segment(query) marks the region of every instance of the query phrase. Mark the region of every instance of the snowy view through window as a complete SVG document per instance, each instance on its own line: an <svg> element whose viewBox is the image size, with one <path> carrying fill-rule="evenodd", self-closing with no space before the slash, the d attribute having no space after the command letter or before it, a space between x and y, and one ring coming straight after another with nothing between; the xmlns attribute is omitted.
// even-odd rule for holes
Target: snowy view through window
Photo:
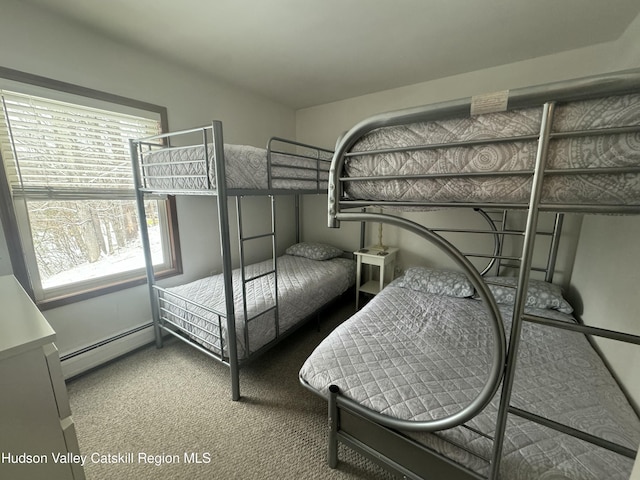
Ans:
<svg viewBox="0 0 640 480"><path fill-rule="evenodd" d="M137 220L135 202L129 201L95 200L90 201L29 202L29 215L38 266L43 288L47 289L144 268L145 264ZM154 265L164 262L157 211L157 202L147 202L147 220L153 260Z"/></svg>
<svg viewBox="0 0 640 480"><path fill-rule="evenodd" d="M122 249L116 254L101 257L98 261L91 263L86 263L43 280L43 287L46 289L81 281L97 278L108 275L140 269L145 267L144 256L142 248L141 241L138 240ZM150 242L154 266L163 262L163 256L159 225L149 229Z"/></svg>

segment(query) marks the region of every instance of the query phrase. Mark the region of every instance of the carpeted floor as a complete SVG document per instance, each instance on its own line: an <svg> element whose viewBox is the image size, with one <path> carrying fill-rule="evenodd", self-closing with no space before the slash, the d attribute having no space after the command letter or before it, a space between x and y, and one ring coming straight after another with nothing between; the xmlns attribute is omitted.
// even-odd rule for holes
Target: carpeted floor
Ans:
<svg viewBox="0 0 640 480"><path fill-rule="evenodd" d="M322 317L321 331L317 331L314 321L307 325L253 363L241 369L240 384L242 399L238 402L230 401L229 370L201 353L177 340L169 340L161 350L151 346L69 382L68 387L71 405L82 454L90 456L85 469L88 480L119 479L388 479L392 477L364 458L341 446L339 469L333 470L326 465L327 406L325 401L309 392L298 383L298 369L318 342L355 310L352 302L343 302Z"/></svg>

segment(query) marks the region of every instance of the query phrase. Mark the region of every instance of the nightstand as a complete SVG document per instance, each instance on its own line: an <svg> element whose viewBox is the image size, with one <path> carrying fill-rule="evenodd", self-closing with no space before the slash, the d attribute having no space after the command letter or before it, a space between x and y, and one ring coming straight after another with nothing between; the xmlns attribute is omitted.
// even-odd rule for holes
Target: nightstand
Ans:
<svg viewBox="0 0 640 480"><path fill-rule="evenodd" d="M359 307L359 298L360 292L363 292L375 295L381 291L382 289L393 277L396 255L399 249L395 247L388 247L387 250L382 251L373 247L367 247L354 252L357 260L356 295L356 311ZM368 270L368 280L362 285L362 264L371 266ZM371 267L378 267L379 271L378 280L373 280L373 272ZM391 276L389 281L387 281L387 276ZM390 275L386 273L390 271Z"/></svg>

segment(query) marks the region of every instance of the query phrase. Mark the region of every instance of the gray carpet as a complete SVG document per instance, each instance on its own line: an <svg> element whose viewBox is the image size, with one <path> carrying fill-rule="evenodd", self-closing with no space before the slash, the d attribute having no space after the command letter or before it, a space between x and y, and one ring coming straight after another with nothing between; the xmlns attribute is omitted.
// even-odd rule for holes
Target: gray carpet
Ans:
<svg viewBox="0 0 640 480"><path fill-rule="evenodd" d="M297 375L301 365L318 342L355 310L352 302L343 302L322 316L321 331L317 331L314 322L310 323L261 357L241 370L240 385L242 400L231 402L228 369L196 350L177 340L168 341L161 350L151 346L69 382L68 387L72 410L82 454L91 456L85 468L88 480L119 479L390 479L390 475L344 446L340 446L340 466L334 471L326 465L327 403L299 385Z"/></svg>

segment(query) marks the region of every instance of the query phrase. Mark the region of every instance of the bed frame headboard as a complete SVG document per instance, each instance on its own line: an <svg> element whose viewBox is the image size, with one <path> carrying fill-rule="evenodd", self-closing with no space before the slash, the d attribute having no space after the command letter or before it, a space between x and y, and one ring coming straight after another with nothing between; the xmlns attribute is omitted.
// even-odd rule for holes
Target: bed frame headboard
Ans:
<svg viewBox="0 0 640 480"><path fill-rule="evenodd" d="M517 271L520 267L519 263L520 259L515 252L521 252L525 231L523 227L524 218L518 218L518 214L522 217L522 212L516 212L508 210L494 210L474 209L484 217L494 232L494 251L492 255L468 253L464 255L471 257L480 257L489 259L486 268L480 273L484 275L488 274L501 275L506 274L511 271ZM550 226L545 229L537 229L536 234L540 241L543 237L548 240L544 243L540 242L539 255L533 260L537 263L531 266L531 271L540 273L545 281L552 282L554 277L564 217L564 213L556 213ZM470 229L469 233L473 234L479 232ZM508 249L510 243L514 245Z"/></svg>
<svg viewBox="0 0 640 480"><path fill-rule="evenodd" d="M463 255L474 262L482 276L491 275L513 275L519 270L519 257L525 232L523 226L525 219L521 211L476 208L472 209L483 219L486 227L444 228L429 228L429 230L448 239L455 245L457 240L451 235L462 235L466 238L477 238L479 243L487 243L486 238L492 238L492 246L486 251L462 251ZM547 282L553 282L555 272L564 217L563 213L557 213L548 219L545 228L538 229L536 234L539 238L537 253L535 260L536 264L531 267L531 271L536 272ZM361 222L360 249L366 246L366 230L367 222Z"/></svg>

